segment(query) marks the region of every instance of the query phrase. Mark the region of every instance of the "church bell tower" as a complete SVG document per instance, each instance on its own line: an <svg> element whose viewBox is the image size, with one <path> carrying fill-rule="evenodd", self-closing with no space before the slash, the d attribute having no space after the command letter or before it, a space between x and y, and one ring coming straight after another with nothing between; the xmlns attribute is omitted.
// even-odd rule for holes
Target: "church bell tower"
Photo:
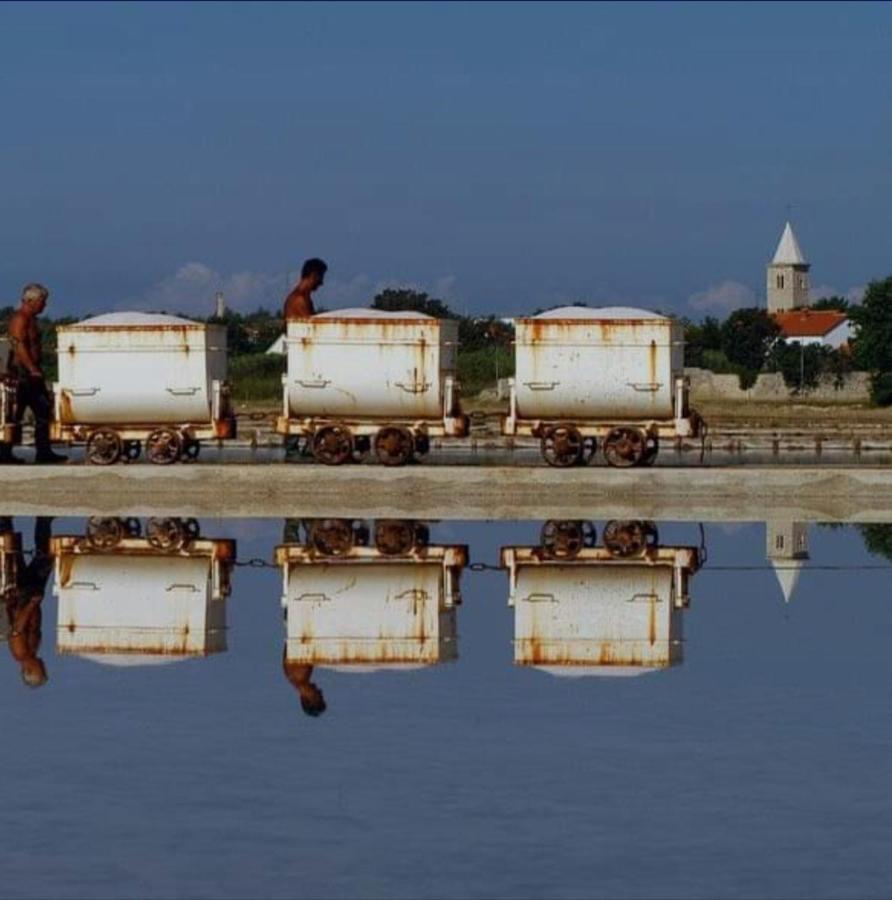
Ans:
<svg viewBox="0 0 892 900"><path fill-rule="evenodd" d="M769 313L777 313L808 306L809 300L809 273L810 265L805 259L789 221L787 221L774 257L767 267L767 297Z"/></svg>

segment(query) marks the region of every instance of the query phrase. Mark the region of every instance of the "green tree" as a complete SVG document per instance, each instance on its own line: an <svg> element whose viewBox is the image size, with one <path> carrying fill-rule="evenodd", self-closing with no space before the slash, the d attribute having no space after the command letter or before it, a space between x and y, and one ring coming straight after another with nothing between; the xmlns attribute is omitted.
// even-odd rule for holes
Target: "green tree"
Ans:
<svg viewBox="0 0 892 900"><path fill-rule="evenodd" d="M860 524L857 528L869 553L874 556L881 556L892 561L892 524Z"/></svg>
<svg viewBox="0 0 892 900"><path fill-rule="evenodd" d="M854 355L857 364L865 370L873 372L892 372L892 275L884 280L871 282L867 289L862 303L851 308L849 316L855 326Z"/></svg>
<svg viewBox="0 0 892 900"><path fill-rule="evenodd" d="M848 312L850 308L849 301L845 298L834 295L829 297L819 299L809 305L809 309L816 311L825 311L830 310L842 312Z"/></svg>
<svg viewBox="0 0 892 900"><path fill-rule="evenodd" d="M685 365L695 367L706 367L704 363L704 352L709 351L721 351L722 343L721 323L715 318L707 315L701 323L690 322L689 320L682 320L685 338Z"/></svg>
<svg viewBox="0 0 892 900"><path fill-rule="evenodd" d="M733 311L721 326L721 348L728 360L743 370L741 377L742 387L749 387L754 383L780 333L779 326L766 310L759 308L745 308Z"/></svg>
<svg viewBox="0 0 892 900"><path fill-rule="evenodd" d="M797 392L816 388L823 374L834 372L834 359L835 351L823 345L811 344L803 346L798 342L778 341L772 351L772 360L777 371L782 373L785 384Z"/></svg>
<svg viewBox="0 0 892 900"><path fill-rule="evenodd" d="M431 297L425 292L404 288L386 288L375 296L372 303L373 308L386 311L414 311L438 318L453 319L460 318L441 300Z"/></svg>

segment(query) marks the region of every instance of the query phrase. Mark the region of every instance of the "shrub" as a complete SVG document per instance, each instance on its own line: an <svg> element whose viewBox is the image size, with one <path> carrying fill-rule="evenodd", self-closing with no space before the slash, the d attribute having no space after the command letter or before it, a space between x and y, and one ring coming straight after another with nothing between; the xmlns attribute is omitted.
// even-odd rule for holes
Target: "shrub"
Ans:
<svg viewBox="0 0 892 900"><path fill-rule="evenodd" d="M277 354L254 353L231 357L229 364L229 381L232 386L233 398L237 401L266 401L279 400L282 395L282 378L286 365L286 356Z"/></svg>
<svg viewBox="0 0 892 900"><path fill-rule="evenodd" d="M457 368L457 373L461 386L462 396L469 397L475 395L485 388L495 386L498 378L508 377L514 374L514 359L512 347L492 346L473 350L465 351L459 350Z"/></svg>

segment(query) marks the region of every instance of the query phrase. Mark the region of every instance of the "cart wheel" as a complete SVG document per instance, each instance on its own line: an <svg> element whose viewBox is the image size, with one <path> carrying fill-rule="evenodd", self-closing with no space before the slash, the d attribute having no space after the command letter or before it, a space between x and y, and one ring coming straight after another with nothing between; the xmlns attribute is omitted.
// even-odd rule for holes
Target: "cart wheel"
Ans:
<svg viewBox="0 0 892 900"><path fill-rule="evenodd" d="M112 429L103 428L91 432L87 440L86 449L86 458L89 464L106 466L115 464L121 457L123 450L123 444L119 434Z"/></svg>
<svg viewBox="0 0 892 900"><path fill-rule="evenodd" d="M353 453L353 439L350 430L344 426L336 425L320 427L312 436L312 448L315 459L320 462L327 465L342 465L350 459Z"/></svg>
<svg viewBox="0 0 892 900"><path fill-rule="evenodd" d="M148 520L146 531L146 537L149 544L157 549L168 552L179 550L185 542L186 532L182 522L176 518L152 518Z"/></svg>
<svg viewBox="0 0 892 900"><path fill-rule="evenodd" d="M201 446L200 442L192 438L185 438L183 446L182 457L184 462L192 462L197 460L200 454Z"/></svg>
<svg viewBox="0 0 892 900"><path fill-rule="evenodd" d="M406 555L416 546L416 531L414 522L407 520L380 520L375 523L374 530L374 541L376 549L384 555L391 556Z"/></svg>
<svg viewBox="0 0 892 900"><path fill-rule="evenodd" d="M324 556L342 556L349 552L355 545L355 535L352 521L348 519L323 519L311 522L308 527L308 542L314 550Z"/></svg>
<svg viewBox="0 0 892 900"><path fill-rule="evenodd" d="M415 448L415 438L409 429L397 426L385 426L378 431L374 439L374 447L376 456L381 463L386 466L399 466L404 465L412 459Z"/></svg>
<svg viewBox="0 0 892 900"><path fill-rule="evenodd" d="M659 538L656 526L653 522L638 520L625 521L621 520L611 520L605 526L603 537L604 548L613 556L620 558L628 558L641 556L645 554L647 550L657 546Z"/></svg>
<svg viewBox="0 0 892 900"><path fill-rule="evenodd" d="M142 445L140 441L136 440L126 440L123 444L123 456L126 461L134 461L139 458L142 451Z"/></svg>
<svg viewBox="0 0 892 900"><path fill-rule="evenodd" d="M590 547L594 545L596 538L596 532L593 523L583 520L549 520L543 525L540 537L540 544L545 556L557 559L574 559L584 547Z"/></svg>
<svg viewBox="0 0 892 900"><path fill-rule="evenodd" d="M87 522L86 537L90 546L98 550L109 550L119 545L126 532L126 524L121 519L114 517L90 517Z"/></svg>
<svg viewBox="0 0 892 900"><path fill-rule="evenodd" d="M642 463L647 449L647 437L641 429L629 426L621 426L612 429L604 440L603 447L604 456L608 464L615 467L632 467Z"/></svg>
<svg viewBox="0 0 892 900"><path fill-rule="evenodd" d="M146 455L151 463L159 465L168 465L176 462L181 456L183 449L183 439L179 432L170 428L162 428L152 432L146 439Z"/></svg>
<svg viewBox="0 0 892 900"><path fill-rule="evenodd" d="M544 430L541 440L541 454L548 464L555 467L570 467L578 464L583 460L586 443L577 428L571 425L557 425L548 427Z"/></svg>

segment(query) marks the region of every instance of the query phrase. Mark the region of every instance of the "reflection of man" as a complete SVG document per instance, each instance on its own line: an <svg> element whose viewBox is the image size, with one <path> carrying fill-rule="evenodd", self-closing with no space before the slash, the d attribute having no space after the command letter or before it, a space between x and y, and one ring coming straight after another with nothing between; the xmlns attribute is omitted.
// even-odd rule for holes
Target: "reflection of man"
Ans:
<svg viewBox="0 0 892 900"><path fill-rule="evenodd" d="M43 464L64 461L67 457L53 453L49 435L49 426L52 409L50 395L40 365L42 348L39 327L37 319L46 307L49 294L48 288L36 283L27 285L23 290L20 306L9 321L9 337L11 348L8 371L18 382L17 423L21 422L25 409L30 408L35 418L35 436L36 462ZM7 462L16 461L8 451L4 456Z"/></svg>
<svg viewBox="0 0 892 900"><path fill-rule="evenodd" d="M23 682L30 687L41 687L49 680L43 660L38 656L41 640L42 610L41 606L52 567L52 558L50 554L50 540L52 517L38 517L35 522L34 543L34 554L31 561L26 567L20 559L18 583L4 598L9 622L9 650L14 659L19 663Z"/></svg>
<svg viewBox="0 0 892 900"><path fill-rule="evenodd" d="M321 690L310 680L313 672L313 666L294 662L287 660L287 647L283 652L283 671L286 678L299 693L302 710L309 716L317 717L326 711L327 707Z"/></svg>
<svg viewBox="0 0 892 900"><path fill-rule="evenodd" d="M327 271L327 265L323 260L316 258L306 260L302 268L300 280L287 297L284 306L284 318L287 324L288 319L309 317L315 315L315 310L312 300L312 293L323 285L325 275Z"/></svg>

